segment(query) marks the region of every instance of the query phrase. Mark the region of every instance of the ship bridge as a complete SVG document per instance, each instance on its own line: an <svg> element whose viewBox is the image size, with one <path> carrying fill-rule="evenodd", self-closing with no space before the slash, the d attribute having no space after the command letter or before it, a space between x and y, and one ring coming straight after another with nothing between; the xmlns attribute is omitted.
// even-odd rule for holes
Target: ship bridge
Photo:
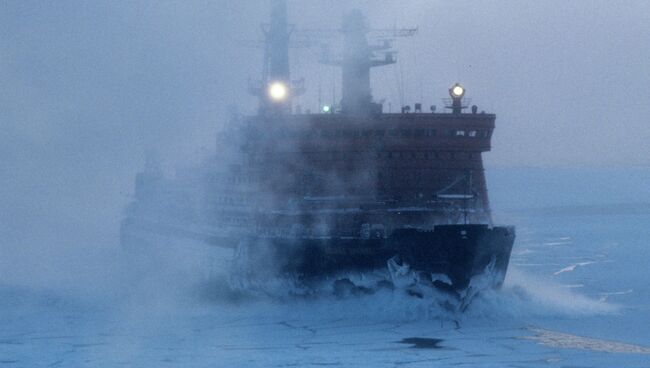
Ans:
<svg viewBox="0 0 650 368"><path fill-rule="evenodd" d="M341 59L326 57L321 62L342 67L342 99L339 106L332 106L315 114L292 113L291 98L302 92L291 84L287 68L289 35L294 31L286 22L286 7L275 5L275 17L283 20L273 23L267 36L267 44L282 43L282 47L267 47L267 52L281 54L281 58L269 56L264 60L270 71L276 63L282 66L282 78L272 78L265 74L266 90L258 89L262 107L259 114L242 120L238 137L230 137L227 143L240 142L245 162L239 174L249 191L261 193L256 200L258 210L273 214L268 216L274 222L261 226L272 229L283 228L281 223L307 225L318 221L337 225L337 233L346 233L346 223L352 234L363 224L382 224L394 228L406 226L426 227L444 223L466 222L485 224L491 223L482 157L491 147L491 139L495 124L496 115L480 112L475 105L467 112L468 102L463 85L456 83L449 90L448 112L423 112L421 103L413 107L403 106L400 113L384 113L382 104L373 101L370 80L370 69L397 62L389 42L373 45L368 40L369 29L361 12L352 12L345 19L338 33L343 35L343 47ZM418 29L403 31L393 30L393 36L410 36Z"/></svg>

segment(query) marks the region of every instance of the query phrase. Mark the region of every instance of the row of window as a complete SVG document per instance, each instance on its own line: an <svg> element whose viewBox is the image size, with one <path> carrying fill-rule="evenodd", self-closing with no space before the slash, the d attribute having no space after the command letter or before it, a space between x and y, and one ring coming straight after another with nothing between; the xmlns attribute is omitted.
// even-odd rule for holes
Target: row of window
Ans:
<svg viewBox="0 0 650 368"><path fill-rule="evenodd" d="M421 159L434 160L438 159L445 160L472 160L476 158L480 158L480 153L468 152L442 151L382 151L376 152L354 151L343 152L339 151L331 151L329 152L306 152L302 154L290 153L277 153L271 157L268 155L251 155L249 158L251 164L257 164L272 161L281 161L285 159L288 161L304 160L308 162L336 160L361 160L380 159L384 160L389 159Z"/></svg>
<svg viewBox="0 0 650 368"><path fill-rule="evenodd" d="M239 226L248 225L252 222L249 218L237 217L221 217L220 220L221 224L234 225Z"/></svg>
<svg viewBox="0 0 650 368"><path fill-rule="evenodd" d="M324 138L355 137L383 137L387 136L392 137L434 137L438 134L436 129L394 129L383 130L385 129L373 129L375 130L368 129L362 130L356 129L320 130L320 136ZM312 136L316 133L307 133L308 136Z"/></svg>
<svg viewBox="0 0 650 368"><path fill-rule="evenodd" d="M394 128L389 130L381 129L328 129L304 131L276 130L275 134L281 137L300 138L315 138L319 137L328 139L345 138L376 138L393 137L416 138L425 138L436 137L439 133L436 129L424 128L418 128L412 129L408 128L398 129ZM489 138L489 131L483 130L449 129L444 132L446 136L451 137Z"/></svg>
<svg viewBox="0 0 650 368"><path fill-rule="evenodd" d="M476 155L478 154L467 152L449 152L427 151L389 151L385 152L381 152L378 154L378 158L389 159L450 159L458 160L473 159L476 157L480 157Z"/></svg>
<svg viewBox="0 0 650 368"><path fill-rule="evenodd" d="M457 130L450 130L447 135L453 136L460 137L481 138L488 138L490 132L486 131L468 130L463 130L459 129Z"/></svg>
<svg viewBox="0 0 650 368"><path fill-rule="evenodd" d="M239 205L244 204L248 205L253 203L253 198L252 198L248 196L241 195L229 196L224 196L226 195L222 196L214 197L214 202L220 204L235 205Z"/></svg>

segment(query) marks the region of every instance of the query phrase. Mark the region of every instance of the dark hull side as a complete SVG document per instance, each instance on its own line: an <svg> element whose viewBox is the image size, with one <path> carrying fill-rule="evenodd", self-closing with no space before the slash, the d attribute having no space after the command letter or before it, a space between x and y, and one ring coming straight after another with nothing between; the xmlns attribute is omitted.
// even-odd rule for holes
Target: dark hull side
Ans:
<svg viewBox="0 0 650 368"><path fill-rule="evenodd" d="M333 276L348 272L368 272L380 269L386 269L388 261L392 259L423 275L445 275L448 279L447 283L431 279L435 286L460 291L468 286L472 277L481 274L490 266L496 275L493 287L500 287L505 277L515 236L514 227L489 227L485 225L441 225L430 231L414 229L403 229L395 231L390 237L374 239L347 238L248 238L246 255L249 265L265 269L273 268L279 275L292 275L304 280L316 279Z"/></svg>

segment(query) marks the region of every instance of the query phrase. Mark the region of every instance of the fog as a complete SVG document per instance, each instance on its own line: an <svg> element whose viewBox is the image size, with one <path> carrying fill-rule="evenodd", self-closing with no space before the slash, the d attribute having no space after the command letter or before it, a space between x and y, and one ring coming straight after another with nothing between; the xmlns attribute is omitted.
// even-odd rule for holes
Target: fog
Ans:
<svg viewBox="0 0 650 368"><path fill-rule="evenodd" d="M260 78L262 59L260 24L268 21L269 3L263 0L105 1L23 1L4 1L0 5L0 271L0 284L52 289L103 290L120 288L119 224L125 207L132 199L135 174L142 169L146 150L159 152L166 172L189 166L215 151L215 137L233 105L246 114L256 113L257 100L246 92L247 80ZM450 85L461 81L474 105L497 116L492 152L485 155L486 166L517 183L515 202L506 188L495 189L494 207L542 206L552 196L526 197L526 185L508 169L531 167L542 170L533 180L545 180L544 170L587 172L598 197L612 195L610 202L648 202L646 181L650 164L650 64L650 3L646 1L550 1L316 0L288 0L289 19L299 29L338 29L343 15L356 7L364 11L372 28L419 27L416 36L396 41L398 65L372 70L373 97L396 111L401 105L419 103L441 107ZM318 110L318 90L326 101L341 99L340 82L335 68L318 64L319 49L292 48L292 77L306 79L307 93L296 101L304 109ZM604 184L595 179L602 168L620 176ZM636 182L627 191L624 172L634 170ZM563 193L564 202L551 205L575 204L575 194ZM488 187L509 181L488 176ZM558 185L554 185L580 192L585 186ZM538 182L536 194L548 186Z"/></svg>
<svg viewBox="0 0 650 368"><path fill-rule="evenodd" d="M257 102L246 93L246 79L260 77L261 52L251 44L261 38L259 24L268 21L268 4L263 1L142 1L135 3L10 1L2 4L0 48L0 121L4 130L0 141L3 221L11 231L23 226L51 227L53 233L76 232L81 228L104 229L105 237L118 209L128 200L133 175L142 165L144 148L157 147L170 166L186 163L202 150L213 150L213 138L230 104L237 104L243 112L253 113ZM357 6L365 11L372 27L419 27L418 36L397 43L399 64L373 71L374 99L384 99L394 107L420 102L439 105L449 85L458 80L465 84L474 104L498 116L493 152L485 156L489 166L629 166L649 164L649 72L650 5L642 1L617 4L608 1L582 2L546 1L542 2L342 1L314 1L289 1L290 19L301 28L338 28L343 13ZM324 91L331 91L332 68L319 65L314 50L294 49L294 77L305 77L309 93L297 103L315 108L319 83ZM82 220L81 226L69 224Z"/></svg>

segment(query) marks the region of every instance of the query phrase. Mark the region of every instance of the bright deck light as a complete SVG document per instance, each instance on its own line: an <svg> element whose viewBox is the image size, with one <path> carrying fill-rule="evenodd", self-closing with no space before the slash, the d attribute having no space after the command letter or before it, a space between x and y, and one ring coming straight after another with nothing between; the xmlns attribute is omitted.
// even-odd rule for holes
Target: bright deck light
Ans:
<svg viewBox="0 0 650 368"><path fill-rule="evenodd" d="M268 93L270 98L275 101L282 101L286 99L288 95L288 89L286 85L284 83L280 82L274 82L272 83L271 83L268 89Z"/></svg>
<svg viewBox="0 0 650 368"><path fill-rule="evenodd" d="M330 106L326 105L325 104L322 108L322 111L325 113L329 113L331 110Z"/></svg>
<svg viewBox="0 0 650 368"><path fill-rule="evenodd" d="M463 86L457 83L455 85L450 88L450 94L452 98L460 98L464 96L465 90Z"/></svg>

